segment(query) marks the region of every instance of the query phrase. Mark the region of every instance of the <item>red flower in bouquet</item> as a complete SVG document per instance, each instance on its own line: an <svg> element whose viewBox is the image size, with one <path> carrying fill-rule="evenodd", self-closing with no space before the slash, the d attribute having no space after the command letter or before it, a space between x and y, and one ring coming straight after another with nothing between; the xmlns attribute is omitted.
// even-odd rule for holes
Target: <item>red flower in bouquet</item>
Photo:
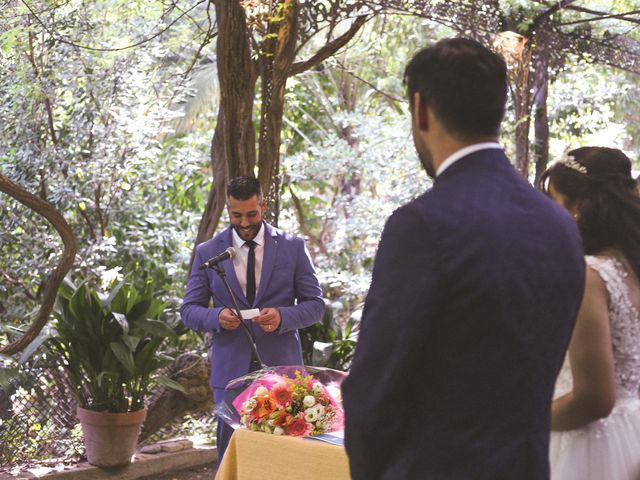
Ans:
<svg viewBox="0 0 640 480"><path fill-rule="evenodd" d="M313 429L313 425L305 421L304 414L300 414L298 417L294 418L290 424L284 428L285 434L293 436L305 436L311 433Z"/></svg>
<svg viewBox="0 0 640 480"><path fill-rule="evenodd" d="M291 403L292 397L292 393L289 387L286 383L281 383L273 386L269 393L270 397L274 400L279 407L287 407Z"/></svg>

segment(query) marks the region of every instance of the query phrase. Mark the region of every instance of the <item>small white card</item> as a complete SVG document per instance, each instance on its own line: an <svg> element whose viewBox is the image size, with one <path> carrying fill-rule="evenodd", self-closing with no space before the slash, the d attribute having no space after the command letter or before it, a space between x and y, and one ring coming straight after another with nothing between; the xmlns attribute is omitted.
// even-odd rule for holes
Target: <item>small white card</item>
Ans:
<svg viewBox="0 0 640 480"><path fill-rule="evenodd" d="M260 315L260 310L256 308L256 309L239 310L242 316L242 319L246 320L254 318Z"/></svg>

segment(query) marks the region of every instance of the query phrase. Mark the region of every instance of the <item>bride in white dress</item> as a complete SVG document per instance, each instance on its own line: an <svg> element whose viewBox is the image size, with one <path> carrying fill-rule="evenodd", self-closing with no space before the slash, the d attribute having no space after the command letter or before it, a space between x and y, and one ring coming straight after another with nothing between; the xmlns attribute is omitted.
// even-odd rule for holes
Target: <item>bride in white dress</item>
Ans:
<svg viewBox="0 0 640 480"><path fill-rule="evenodd" d="M584 147L569 152L568 156L545 171L539 183L545 191L574 215L582 234L587 266L585 292L569 347L568 355L558 379L552 409L552 430L550 446L551 480L640 480L640 201L636 183L631 176L631 162L620 150L595 147Z"/></svg>

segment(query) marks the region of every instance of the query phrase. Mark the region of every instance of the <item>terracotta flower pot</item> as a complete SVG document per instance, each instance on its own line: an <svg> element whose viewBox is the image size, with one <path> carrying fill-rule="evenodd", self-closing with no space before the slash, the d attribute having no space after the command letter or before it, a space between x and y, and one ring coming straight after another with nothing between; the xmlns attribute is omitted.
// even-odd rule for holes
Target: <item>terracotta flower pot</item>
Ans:
<svg viewBox="0 0 640 480"><path fill-rule="evenodd" d="M99 412L77 407L77 416L81 423L88 462L93 465L101 467L111 467L125 465L130 463L136 446L141 427L147 415L147 408L132 412L121 413Z"/></svg>

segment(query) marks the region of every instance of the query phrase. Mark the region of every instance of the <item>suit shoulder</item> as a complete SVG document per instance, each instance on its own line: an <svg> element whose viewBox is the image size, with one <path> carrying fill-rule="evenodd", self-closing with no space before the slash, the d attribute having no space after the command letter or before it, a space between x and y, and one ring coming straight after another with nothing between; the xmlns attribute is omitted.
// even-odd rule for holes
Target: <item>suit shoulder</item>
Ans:
<svg viewBox="0 0 640 480"><path fill-rule="evenodd" d="M196 246L196 252L206 251L210 251L212 249L216 249L220 242L228 232L229 228L227 227L222 231L217 234L213 237L201 243Z"/></svg>
<svg viewBox="0 0 640 480"><path fill-rule="evenodd" d="M427 222L429 223L437 219L439 209L438 206L440 202L437 196L433 194L432 190L430 190L415 199L401 206L394 211L389 218L389 221L408 220L412 220L418 222Z"/></svg>
<svg viewBox="0 0 640 480"><path fill-rule="evenodd" d="M274 228L273 231L274 235L278 240L286 242L292 245L305 245L305 239L294 234L290 234L280 229Z"/></svg>

